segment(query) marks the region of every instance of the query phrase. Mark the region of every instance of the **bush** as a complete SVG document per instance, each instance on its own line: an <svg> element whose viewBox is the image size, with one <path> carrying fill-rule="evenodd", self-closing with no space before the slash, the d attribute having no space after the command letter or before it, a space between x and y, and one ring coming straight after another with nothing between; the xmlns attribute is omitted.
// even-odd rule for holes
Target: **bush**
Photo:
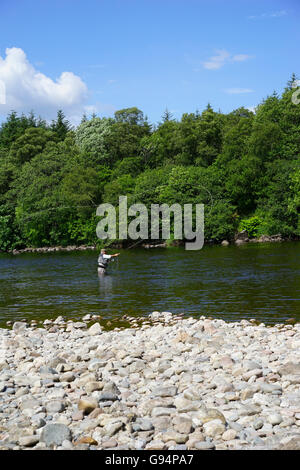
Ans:
<svg viewBox="0 0 300 470"><path fill-rule="evenodd" d="M91 218L87 219L79 219L72 221L68 222L67 228L67 232L69 237L70 242L77 244L78 243L96 244L98 240L96 233L96 227L97 223L96 216L92 216Z"/></svg>
<svg viewBox="0 0 300 470"><path fill-rule="evenodd" d="M245 230L248 232L249 238L256 238L260 233L261 235L261 228L263 223L260 217L256 216L252 216L252 217L246 219L242 219L240 222L238 230L240 231Z"/></svg>
<svg viewBox="0 0 300 470"><path fill-rule="evenodd" d="M4 216L0 215L0 251L8 251L13 249L24 244L17 234L16 234L13 217L9 215Z"/></svg>

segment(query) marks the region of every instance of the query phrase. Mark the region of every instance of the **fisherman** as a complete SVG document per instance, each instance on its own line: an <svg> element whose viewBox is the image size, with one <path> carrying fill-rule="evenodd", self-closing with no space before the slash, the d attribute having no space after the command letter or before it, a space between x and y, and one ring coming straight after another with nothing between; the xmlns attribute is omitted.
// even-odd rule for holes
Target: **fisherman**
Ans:
<svg viewBox="0 0 300 470"><path fill-rule="evenodd" d="M100 256L99 254L98 261L98 274L102 274L101 275L106 273L106 270L111 259L119 256L120 254L121 253L112 254L114 255L109 255L107 254L105 249L101 249Z"/></svg>

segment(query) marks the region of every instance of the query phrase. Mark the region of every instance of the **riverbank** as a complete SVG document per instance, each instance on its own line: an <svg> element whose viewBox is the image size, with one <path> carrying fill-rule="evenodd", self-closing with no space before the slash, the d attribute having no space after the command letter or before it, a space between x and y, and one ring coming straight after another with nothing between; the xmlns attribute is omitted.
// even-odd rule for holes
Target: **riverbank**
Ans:
<svg viewBox="0 0 300 470"><path fill-rule="evenodd" d="M79 322L66 321L62 318L43 324L43 328L29 327L24 323L16 322L11 329L0 329L0 449L46 448L73 449L146 449L151 450L170 449L300 449L300 324L267 327L263 324L257 325L249 321L230 323L220 320L186 318L168 313L154 312L142 321L131 318L129 328L104 331L99 323L90 322L91 317L85 317Z"/></svg>
<svg viewBox="0 0 300 470"><path fill-rule="evenodd" d="M61 246L47 247L29 247L22 249L16 249L6 252L15 255L25 253L40 253L63 252L94 250L101 249L95 245L70 245L65 247ZM234 240L229 241L224 239L220 244L223 246L236 245L238 246L247 243L268 243L292 241L299 241L297 240L292 240L284 238L279 234L271 236L267 235L263 235L258 238L249 238L248 233L244 230L236 235ZM185 242L182 240L176 240L168 241L160 240L154 243L150 241L143 243L142 241L134 242L131 246L126 240L126 245L122 242L111 243L110 248L117 249L123 248L130 249L138 246L146 249L157 248L163 248L184 246ZM206 244L212 245L217 245L218 243L207 241Z"/></svg>
<svg viewBox="0 0 300 470"><path fill-rule="evenodd" d="M64 247L63 246L47 247L29 247L22 249L15 249L7 252L14 255L25 253L44 253L63 252L63 251L67 252L78 251L95 250L98 248L94 245L78 245L80 246L72 245Z"/></svg>

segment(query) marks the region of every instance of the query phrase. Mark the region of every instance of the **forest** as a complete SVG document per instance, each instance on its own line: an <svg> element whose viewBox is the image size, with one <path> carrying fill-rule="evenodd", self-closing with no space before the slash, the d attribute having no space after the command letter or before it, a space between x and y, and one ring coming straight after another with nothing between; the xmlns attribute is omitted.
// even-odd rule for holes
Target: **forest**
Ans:
<svg viewBox="0 0 300 470"><path fill-rule="evenodd" d="M297 239L300 235L300 107L292 102L294 75L280 95L276 92L265 98L256 108L254 113L242 107L227 114L214 110L209 103L202 112L186 113L177 121L166 108L159 124L151 125L142 111L135 107L116 111L113 118L84 115L78 127L71 126L61 109L51 124L32 112L28 115L19 115L12 110L0 127L0 252L26 247L61 246L100 243L96 235L96 207L103 202L118 205L119 195L128 195L128 204L143 203L148 207L152 204L205 203L205 241L218 243L225 239L232 240L238 231L246 228L250 237L279 234L286 239Z"/></svg>

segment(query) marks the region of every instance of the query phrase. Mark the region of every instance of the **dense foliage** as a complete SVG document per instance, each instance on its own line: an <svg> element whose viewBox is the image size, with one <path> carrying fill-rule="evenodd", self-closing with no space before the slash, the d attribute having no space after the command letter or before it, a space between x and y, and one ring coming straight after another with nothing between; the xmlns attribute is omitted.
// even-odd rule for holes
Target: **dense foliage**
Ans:
<svg viewBox="0 0 300 470"><path fill-rule="evenodd" d="M119 195L127 195L130 202L145 203L149 208L152 203L205 203L205 239L218 242L225 238L232 239L237 230L246 229L252 237L264 234L273 235L279 233L284 237L294 238L300 236L300 107L290 101L293 90L290 82L280 97L275 93L264 100L257 108L255 114L242 107L228 114L214 111L210 105L201 113L184 114L180 121L176 121L169 112L165 112L159 125L152 126L137 107L116 111L114 118L84 117L77 129L71 128L62 111L58 112L57 119L50 124L32 114L19 116L13 111L0 126L0 250L34 246L96 243L96 207L103 202L118 204Z"/></svg>

